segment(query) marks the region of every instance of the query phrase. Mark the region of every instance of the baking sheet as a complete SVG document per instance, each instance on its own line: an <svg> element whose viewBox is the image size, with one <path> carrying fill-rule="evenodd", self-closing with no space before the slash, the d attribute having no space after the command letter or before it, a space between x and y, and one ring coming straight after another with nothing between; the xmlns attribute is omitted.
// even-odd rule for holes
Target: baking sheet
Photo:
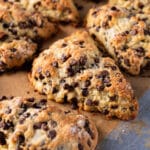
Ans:
<svg viewBox="0 0 150 150"><path fill-rule="evenodd" d="M131 82L136 95L139 99L140 105L140 112L138 117L135 121L123 122L119 120L108 120L102 115L98 113L90 113L81 111L77 113L82 113L92 118L96 124L99 132L99 140L97 150L116 150L120 149L127 150L144 150L150 149L150 95L150 91L147 90L150 89L150 71L146 71L139 77L132 77L126 74L127 79ZM28 71L23 69L19 71L15 71L7 73L0 75L0 96L19 96L30 97L35 96L33 97L41 98L46 97L38 94L34 89L29 82L27 77ZM60 31L56 34L58 35L51 38L51 39L45 42L41 50L47 48L55 41L60 38L62 38L70 34L78 29L70 26L60 26ZM94 6L94 3L88 2L84 0L75 0L78 4L80 11L81 17L83 18L87 12L90 7ZM52 104L65 109L71 108L69 105L65 105L58 104L54 102L51 102Z"/></svg>

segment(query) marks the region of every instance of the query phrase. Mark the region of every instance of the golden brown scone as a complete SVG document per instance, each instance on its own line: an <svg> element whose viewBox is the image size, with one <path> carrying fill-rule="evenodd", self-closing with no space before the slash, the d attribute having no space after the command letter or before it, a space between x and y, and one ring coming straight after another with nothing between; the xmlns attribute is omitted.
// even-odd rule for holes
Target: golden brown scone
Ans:
<svg viewBox="0 0 150 150"><path fill-rule="evenodd" d="M117 67L114 62L111 58L103 58L100 53L93 40L86 31L79 30L70 36L63 39L59 40L53 44L50 48L41 53L39 57L35 59L33 65L31 74L29 76L31 82L37 91L46 94L49 100L54 100L57 102L62 103L67 102L71 103L73 108L78 107L84 110L89 111L98 111L111 118L115 117L126 120L132 119L136 117L138 110L138 104L135 98L131 87Z"/></svg>
<svg viewBox="0 0 150 150"><path fill-rule="evenodd" d="M0 1L0 72L3 72L9 69L19 67L23 65L26 61L31 59L33 58L33 54L37 51L37 48L40 43L43 39L46 39L53 35L56 31L56 28L54 24L50 22L48 18L47 17L43 17L40 13L31 13L27 11L19 5L11 3L5 2Z"/></svg>
<svg viewBox="0 0 150 150"><path fill-rule="evenodd" d="M36 52L37 48L37 44L34 43L28 40L29 41L23 40L25 39L22 39L18 40L14 40L10 42L5 42L0 44L0 73L1 73L8 70L12 68L16 68L21 66L26 62L32 59L35 52Z"/></svg>
<svg viewBox="0 0 150 150"><path fill-rule="evenodd" d="M0 103L0 150L94 150L97 144L98 137L98 133L95 125L88 117L68 111L69 110L64 111L56 107L51 105L46 99L37 100L33 98L26 98L16 97L11 99L9 98L2 97Z"/></svg>
<svg viewBox="0 0 150 150"><path fill-rule="evenodd" d="M73 0L7 0L10 2L16 2L20 4L26 9L30 11L34 11L42 13L43 15L48 17L51 20L57 22L78 22L79 20L79 15L77 10L74 4Z"/></svg>
<svg viewBox="0 0 150 150"><path fill-rule="evenodd" d="M119 66L131 74L136 75L138 75L143 67L150 61L150 15L146 14L140 13L134 10L128 10L124 8L120 7L106 5L102 7L92 8L89 12L87 18L87 28L91 35L97 40L99 44L102 44L105 48L106 51L115 59Z"/></svg>
<svg viewBox="0 0 150 150"><path fill-rule="evenodd" d="M139 11L143 11L142 12L150 14L150 0L109 0L109 4L114 5L116 5L127 8L128 9L135 9Z"/></svg>

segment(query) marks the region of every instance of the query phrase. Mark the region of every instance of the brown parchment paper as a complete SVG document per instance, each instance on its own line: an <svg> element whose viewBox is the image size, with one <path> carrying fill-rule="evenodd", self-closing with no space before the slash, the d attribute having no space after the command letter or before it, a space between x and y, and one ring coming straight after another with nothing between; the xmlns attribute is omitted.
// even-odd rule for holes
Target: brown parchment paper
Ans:
<svg viewBox="0 0 150 150"><path fill-rule="evenodd" d="M22 70L14 71L0 75L0 96L20 96L29 97L46 98L46 97L37 93L29 82L28 77L27 78L28 71L26 70L20 69ZM90 113L81 111L77 111L77 113L82 113L89 116L89 117L93 119L97 126L99 133L99 142L107 135L119 124L120 120L108 120L102 115L98 113ZM144 92L150 88L150 71L145 71L142 75L134 77L126 74L125 75L127 78L131 83L135 92L135 94L139 99L144 93ZM57 34L56 36L51 38L51 39L44 43L42 48L41 50L48 48L52 43L58 39L59 39L71 34L73 31L77 30L77 27L68 26L62 26L61 24L60 29L61 29ZM84 18L89 8L95 5L102 5L103 3L98 4L98 3L95 4L86 0L75 0L75 1L78 5L81 17L82 18ZM54 102L50 102L54 105L58 107L62 107L64 109L70 109L70 105L65 105L58 104Z"/></svg>

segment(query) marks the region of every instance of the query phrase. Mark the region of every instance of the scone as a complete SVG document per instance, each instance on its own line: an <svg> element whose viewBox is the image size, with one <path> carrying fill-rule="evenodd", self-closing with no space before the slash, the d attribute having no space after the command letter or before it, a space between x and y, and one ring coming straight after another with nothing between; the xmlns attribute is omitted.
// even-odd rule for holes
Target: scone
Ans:
<svg viewBox="0 0 150 150"><path fill-rule="evenodd" d="M34 87L40 92L46 94L48 99L61 103L67 102L71 103L73 108L79 107L84 110L91 111L98 111L102 113L108 117L115 117L126 120L132 119L136 117L138 110L138 104L135 98L131 87L117 67L114 62L111 58L103 58L100 52L92 39L86 31L79 30L71 35L63 39L57 41L48 49L42 52L39 57L34 60L31 75L30 73L29 78Z"/></svg>
<svg viewBox="0 0 150 150"><path fill-rule="evenodd" d="M19 40L14 39L14 40L7 42L6 41L2 43L1 41L0 44L0 73L2 73L12 68L16 68L22 66L25 62L30 61L33 57L33 56L37 49L37 44L34 43L30 40L27 41L23 39L17 39Z"/></svg>
<svg viewBox="0 0 150 150"><path fill-rule="evenodd" d="M51 20L57 22L78 22L79 20L79 15L77 9L74 4L73 0L7 0L10 2L16 2L20 4L26 9L30 11L34 12L34 11L42 13L43 15L47 17Z"/></svg>
<svg viewBox="0 0 150 150"><path fill-rule="evenodd" d="M144 11L142 12L150 14L150 0L109 0L109 4L114 5L116 5L127 8L128 9L135 9L139 11Z"/></svg>
<svg viewBox="0 0 150 150"><path fill-rule="evenodd" d="M26 61L32 59L34 54L37 50L38 45L40 44L43 39L46 39L53 35L56 31L56 28L54 24L50 22L48 18L47 17L43 17L40 13L31 13L27 11L19 5L15 4L11 4L7 2L4 2L0 1L0 72L3 72L9 69L19 67L23 65Z"/></svg>
<svg viewBox="0 0 150 150"><path fill-rule="evenodd" d="M92 8L88 13L86 26L91 35L97 40L99 44L104 46L106 51L115 59L119 66L131 74L136 75L138 75L143 67L149 62L150 62L150 15L148 14L144 14L131 9L129 10L125 8L114 6L113 6L106 5L102 7Z"/></svg>
<svg viewBox="0 0 150 150"><path fill-rule="evenodd" d="M34 41L36 41L42 39L46 39L56 32L56 25L50 22L48 18L43 16L41 13L35 12L31 12L26 10L18 4L14 3L4 2L0 1L0 32L7 32L8 35L11 35L15 37L13 38L18 38L21 36L26 36Z"/></svg>
<svg viewBox="0 0 150 150"><path fill-rule="evenodd" d="M96 146L98 138L98 133L95 124L85 116L78 114L76 114L70 111L64 111L53 106L45 99L37 100L33 98L26 98L16 97L12 99L4 99L0 101L0 149L3 150L94 150Z"/></svg>

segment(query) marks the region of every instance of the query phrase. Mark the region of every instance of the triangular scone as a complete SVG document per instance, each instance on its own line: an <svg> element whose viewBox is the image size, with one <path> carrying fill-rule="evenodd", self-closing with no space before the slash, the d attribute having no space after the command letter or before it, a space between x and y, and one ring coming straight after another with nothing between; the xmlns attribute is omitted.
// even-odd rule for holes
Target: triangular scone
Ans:
<svg viewBox="0 0 150 150"><path fill-rule="evenodd" d="M135 9L139 11L144 11L142 12L150 14L150 0L109 0L109 4L114 5L116 5L127 8L128 9Z"/></svg>
<svg viewBox="0 0 150 150"><path fill-rule="evenodd" d="M87 117L83 115L78 114L69 110L65 110L58 108L55 106L51 106L51 104L45 99L38 100L33 98L26 98L16 97L11 99L3 97L0 100L0 150L94 150L97 144L98 138L98 133L95 124Z"/></svg>
<svg viewBox="0 0 150 150"><path fill-rule="evenodd" d="M46 39L53 35L56 31L56 29L55 25L48 20L48 18L44 17L39 13L31 13L27 11L19 5L15 4L11 4L7 2L1 2L0 0L0 72L3 72L9 69L22 66L26 61L32 59L34 54L37 50L37 48L40 43L43 39Z"/></svg>
<svg viewBox="0 0 150 150"><path fill-rule="evenodd" d="M57 102L62 103L67 102L71 103L74 108L78 107L84 110L91 111L98 111L104 114L108 117L115 117L126 120L132 119L136 117L138 110L138 104L135 98L131 87L122 74L111 58L103 58L100 53L93 40L86 31L79 30L71 35L54 43L50 48L42 52L39 57L35 59L33 65L31 75L30 73L29 78L34 87L40 92L46 94L49 100L54 100Z"/></svg>
<svg viewBox="0 0 150 150"><path fill-rule="evenodd" d="M103 45L105 49L116 61L120 67L124 69L128 72L134 75L136 75L140 73L142 67L143 68L150 60L150 16L149 14L145 14L138 12L135 10L127 10L129 9L113 6L106 5L104 6L91 9L87 17L87 28L90 33L99 43Z"/></svg>
<svg viewBox="0 0 150 150"><path fill-rule="evenodd" d="M78 22L79 20L79 15L74 3L73 0L18 0L7 0L10 2L14 2L21 3L22 6L26 9L30 11L34 11L42 13L43 15L48 17L50 20L58 22Z"/></svg>

